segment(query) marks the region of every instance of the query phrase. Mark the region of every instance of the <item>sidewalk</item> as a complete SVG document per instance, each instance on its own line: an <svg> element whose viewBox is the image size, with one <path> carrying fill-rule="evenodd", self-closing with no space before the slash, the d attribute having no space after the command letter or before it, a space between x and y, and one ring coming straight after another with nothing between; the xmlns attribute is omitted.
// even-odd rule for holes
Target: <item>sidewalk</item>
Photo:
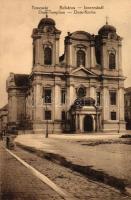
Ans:
<svg viewBox="0 0 131 200"><path fill-rule="evenodd" d="M33 147L37 149L42 151L59 155L63 157L70 162L76 165L83 166L88 166L93 169L97 171L103 172L109 175L123 180L127 185L131 186L131 155L130 157L131 150L131 146L127 144L122 143L126 139L119 139L120 135L105 135L100 134L90 135L85 135L81 134L77 135L49 135L49 138L45 138L45 136L41 134L30 134L26 135L20 135L14 140L21 144L29 147ZM98 145L99 143L100 141L100 145ZM116 143L113 142L116 141Z"/></svg>

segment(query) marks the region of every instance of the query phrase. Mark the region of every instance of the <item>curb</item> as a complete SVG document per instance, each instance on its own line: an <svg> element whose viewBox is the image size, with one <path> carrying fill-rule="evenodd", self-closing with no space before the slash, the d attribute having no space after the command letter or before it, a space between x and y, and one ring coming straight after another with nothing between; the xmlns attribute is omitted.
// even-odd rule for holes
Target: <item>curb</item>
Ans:
<svg viewBox="0 0 131 200"><path fill-rule="evenodd" d="M23 160L9 150L5 148L6 151L10 154L18 161L24 166L28 169L29 169L32 174L34 175L44 183L48 185L51 188L64 199L67 200L76 200L76 198L72 196L66 191L58 186L46 176L45 175L41 173L33 167Z"/></svg>
<svg viewBox="0 0 131 200"><path fill-rule="evenodd" d="M44 158L51 161L55 163L63 166L67 168L77 172L81 174L94 181L100 182L112 187L118 190L122 193L127 195L131 195L130 188L128 188L127 184L126 184L124 179L121 179L111 176L108 174L102 171L93 169L92 166L83 166L73 163L62 156L58 154L51 153L36 149L36 148L24 145L17 142L16 141L16 145L23 149L24 150L28 151L31 153L33 153L42 158Z"/></svg>

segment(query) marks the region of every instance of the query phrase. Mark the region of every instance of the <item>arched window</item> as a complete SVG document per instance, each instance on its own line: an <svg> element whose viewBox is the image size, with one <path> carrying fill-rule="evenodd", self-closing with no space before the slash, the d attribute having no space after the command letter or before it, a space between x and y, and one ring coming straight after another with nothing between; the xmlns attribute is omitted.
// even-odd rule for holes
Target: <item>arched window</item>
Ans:
<svg viewBox="0 0 131 200"><path fill-rule="evenodd" d="M47 65L51 65L52 63L52 49L49 47L45 47L44 52L44 64Z"/></svg>
<svg viewBox="0 0 131 200"><path fill-rule="evenodd" d="M85 52L82 50L78 50L77 53L77 67L82 66L80 65L85 66Z"/></svg>
<svg viewBox="0 0 131 200"><path fill-rule="evenodd" d="M110 53L109 56L109 69L115 69L116 65L116 58L114 57L116 57L115 54L116 53Z"/></svg>

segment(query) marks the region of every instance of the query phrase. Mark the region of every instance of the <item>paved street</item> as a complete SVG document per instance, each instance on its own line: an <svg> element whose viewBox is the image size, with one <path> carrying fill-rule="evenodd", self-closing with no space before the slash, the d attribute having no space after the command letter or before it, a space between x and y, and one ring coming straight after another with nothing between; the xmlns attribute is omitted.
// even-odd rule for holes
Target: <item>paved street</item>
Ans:
<svg viewBox="0 0 131 200"><path fill-rule="evenodd" d="M46 159L41 158L29 152L23 150L19 148L15 148L17 149L13 152L16 154L21 158L32 165L34 167L39 171L44 174L48 177L59 186L67 191L78 200L105 200L103 199L110 200L124 200L131 199L129 198L131 197L120 194L119 191L114 190L113 188L101 183L93 181L90 180L78 173L52 162Z"/></svg>
<svg viewBox="0 0 131 200"><path fill-rule="evenodd" d="M110 176L115 177L119 179L125 180L124 182L130 186L131 184L131 156L130 157L131 151L131 145L124 143L127 141L125 139L121 139L119 134L115 135L101 135L103 134L97 135L93 134L87 135L89 134L77 135L78 134L70 135L49 135L49 139L45 139L42 134L29 134L27 135L19 135L16 139L16 141L24 145L35 148L41 150L45 152L56 154L62 156L74 164L82 166L91 166L95 170L104 172ZM129 138L128 141L131 144L131 140Z"/></svg>
<svg viewBox="0 0 131 200"><path fill-rule="evenodd" d="M117 190L105 184L93 181L78 173L52 162L47 159L41 158L34 154L24 150L18 147L16 147L12 152L32 166L40 172L45 175L49 178L57 185L79 200L119 200L130 200L131 197L121 193ZM1 183L1 190L2 200L57 200L61 200L62 198L58 196L55 192L30 173L30 171L22 165L14 158L0 146L0 174L2 175L0 179Z"/></svg>
<svg viewBox="0 0 131 200"><path fill-rule="evenodd" d="M45 175L49 178L60 187L65 190L70 194L76 198L74 199L83 200L105 200L103 199L110 200L129 200L130 198L131 197L122 194L118 191L109 186L106 185L101 183L90 180L78 173L64 167L52 162L47 159L45 159L41 158L36 155L17 147L16 148L13 152L22 159L28 163L36 169ZM51 198L47 198L47 200L49 199ZM57 199L56 197L53 198Z"/></svg>
<svg viewBox="0 0 131 200"><path fill-rule="evenodd" d="M43 183L33 175L32 175L28 169L27 169L7 152L2 148L1 143L0 145L0 185L1 193L0 191L1 196L1 200L48 200L62 200L62 198L45 184Z"/></svg>

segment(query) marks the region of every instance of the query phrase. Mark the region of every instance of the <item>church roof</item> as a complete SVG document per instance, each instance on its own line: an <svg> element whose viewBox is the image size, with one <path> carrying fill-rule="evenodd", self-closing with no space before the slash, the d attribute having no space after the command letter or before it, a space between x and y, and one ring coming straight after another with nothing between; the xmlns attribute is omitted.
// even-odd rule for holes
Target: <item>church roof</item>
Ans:
<svg viewBox="0 0 131 200"><path fill-rule="evenodd" d="M88 40L91 36L91 34L87 32L79 30L80 31L76 31L72 33L69 33L69 35L72 39L83 40Z"/></svg>
<svg viewBox="0 0 131 200"><path fill-rule="evenodd" d="M25 86L23 87L29 86L29 75L25 74L15 74L14 77L14 81L16 86L21 87L22 87Z"/></svg>
<svg viewBox="0 0 131 200"><path fill-rule="evenodd" d="M55 26L55 21L51 18L45 17L47 18L42 18L39 23L38 26L39 29L42 29L46 26Z"/></svg>
<svg viewBox="0 0 131 200"><path fill-rule="evenodd" d="M108 33L116 33L116 28L114 26L107 24L103 26L99 29L98 34L101 35L108 35Z"/></svg>

